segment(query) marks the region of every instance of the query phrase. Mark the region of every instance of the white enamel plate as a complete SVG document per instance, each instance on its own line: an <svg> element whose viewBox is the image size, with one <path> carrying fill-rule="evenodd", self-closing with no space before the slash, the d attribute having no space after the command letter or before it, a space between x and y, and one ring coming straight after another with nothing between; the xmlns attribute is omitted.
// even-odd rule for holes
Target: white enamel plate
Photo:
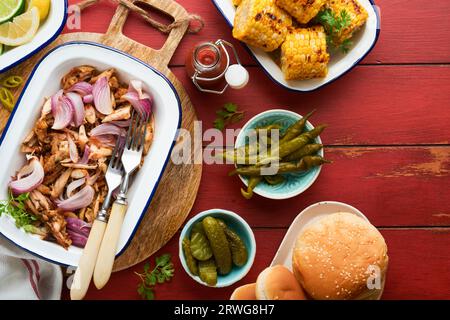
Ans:
<svg viewBox="0 0 450 320"><path fill-rule="evenodd" d="M118 245L117 254L122 253L132 238L152 199L170 155L181 120L181 107L179 98L173 86L167 78L154 69L142 62L120 51L99 44L84 42L72 42L55 48L35 67L0 140L0 157L1 161L0 182L0 201L8 198L8 184L13 174L25 164L25 155L20 152L21 143L33 127L40 114L44 99L56 93L60 88L60 79L74 67L82 65L91 65L102 71L111 67L116 69L120 79L126 83L133 79L137 79L143 82L145 91L151 95L154 101L153 108L155 120L155 129L154 140L143 166L137 173L128 193L129 206L121 232ZM72 246L66 250L57 244L42 240L38 236L29 234L16 227L12 218L3 214L0 218L0 233L12 242L33 254L55 263L76 266L83 249Z"/></svg>
<svg viewBox="0 0 450 320"><path fill-rule="evenodd" d="M359 2L367 11L369 15L367 22L362 28L352 39L353 45L347 54L337 53L332 55L328 68L328 75L324 78L305 80L296 80L288 81L284 79L284 76L280 68L269 54L257 48L250 46L246 46L255 59L262 67L266 73L273 81L286 88L294 91L307 92L316 90L334 81L348 72L360 62L373 48L377 42L380 30L380 19L377 8L372 0L359 0ZM235 13L236 9L233 5L231 0L212 0L216 7L226 20L230 27L233 27Z"/></svg>

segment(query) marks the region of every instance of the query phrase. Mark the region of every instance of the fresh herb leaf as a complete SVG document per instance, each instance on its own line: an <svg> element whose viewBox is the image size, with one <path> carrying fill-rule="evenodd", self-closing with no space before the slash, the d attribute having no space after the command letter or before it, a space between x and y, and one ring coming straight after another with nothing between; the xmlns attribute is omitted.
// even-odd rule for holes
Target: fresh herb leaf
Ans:
<svg viewBox="0 0 450 320"><path fill-rule="evenodd" d="M338 38L345 28L351 25L351 18L349 14L346 10L342 10L338 15L330 9L325 9L320 12L317 17L317 21L322 24L327 34L327 45L335 47L334 39ZM342 52L346 53L348 52L352 43L348 38L341 44L336 48L340 49Z"/></svg>
<svg viewBox="0 0 450 320"><path fill-rule="evenodd" d="M171 261L171 254L165 254L156 258L155 261L156 265L150 272L150 263L146 263L144 266L144 273L135 273L142 279L137 288L138 293L143 299L152 300L156 297L154 292L156 284L162 284L169 281L173 278L175 270L172 262Z"/></svg>
<svg viewBox="0 0 450 320"><path fill-rule="evenodd" d="M244 114L246 114L242 111L239 111L237 105L232 103L226 103L222 108L216 111L217 116L218 116L215 120L213 124L215 128L221 131L227 126L227 125L236 123L240 121L244 118Z"/></svg>
<svg viewBox="0 0 450 320"><path fill-rule="evenodd" d="M2 214L6 214L12 217L15 221L16 226L19 228L23 228L26 232L31 232L36 231L36 227L32 224L37 220L37 217L31 214L26 211L25 201L29 200L29 193L25 193L15 197L13 195L10 191L8 200L0 201L0 217Z"/></svg>

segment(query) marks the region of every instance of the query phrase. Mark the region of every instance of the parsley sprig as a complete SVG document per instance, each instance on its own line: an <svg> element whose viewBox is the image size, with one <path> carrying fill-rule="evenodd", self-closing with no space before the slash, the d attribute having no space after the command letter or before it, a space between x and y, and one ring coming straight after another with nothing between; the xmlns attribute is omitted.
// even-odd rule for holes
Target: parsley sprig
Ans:
<svg viewBox="0 0 450 320"><path fill-rule="evenodd" d="M327 43L330 45L334 45L333 41L346 27L350 26L351 22L351 18L349 14L346 10L342 10L338 15L330 9L325 9L320 12L317 17L318 22L323 25L327 34ZM350 49L352 43L350 39L347 39L338 47L342 52L347 53Z"/></svg>
<svg viewBox="0 0 450 320"><path fill-rule="evenodd" d="M30 232L34 233L36 231L36 227L34 225L35 221L37 221L37 217L31 214L26 211L25 201L29 200L29 193L25 193L18 196L15 198L10 190L8 200L0 201L0 217L2 214L6 214L12 217L15 221L16 226L19 228L23 228L26 232Z"/></svg>
<svg viewBox="0 0 450 320"><path fill-rule="evenodd" d="M227 125L236 123L242 120L245 114L245 112L243 111L239 111L237 105L232 103L226 103L222 108L217 111L216 110L217 117L214 122L214 128L215 128L222 131Z"/></svg>
<svg viewBox="0 0 450 320"><path fill-rule="evenodd" d="M162 284L169 281L173 278L174 274L174 267L171 261L171 254L165 254L161 256L155 258L156 265L150 272L150 263L146 263L144 266L144 273L139 273L135 272L135 274L139 276L142 282L138 285L137 291L143 299L152 300L155 298L155 294L154 289L157 284Z"/></svg>

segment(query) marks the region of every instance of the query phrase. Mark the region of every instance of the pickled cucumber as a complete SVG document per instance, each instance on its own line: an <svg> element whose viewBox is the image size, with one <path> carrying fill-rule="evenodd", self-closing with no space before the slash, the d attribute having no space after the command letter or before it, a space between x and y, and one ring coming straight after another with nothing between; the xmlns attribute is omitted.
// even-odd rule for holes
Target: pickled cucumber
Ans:
<svg viewBox="0 0 450 320"><path fill-rule="evenodd" d="M217 220L212 217L206 217L203 221L203 227L210 244L217 266L219 274L224 275L228 274L232 268L232 257L230 247L224 230Z"/></svg>
<svg viewBox="0 0 450 320"><path fill-rule="evenodd" d="M191 252L189 239L185 238L184 240L183 238L182 246L185 258L186 263L189 269L192 274L197 275L199 274L198 271L197 261L196 261Z"/></svg>
<svg viewBox="0 0 450 320"><path fill-rule="evenodd" d="M190 247L192 254L194 258L200 261L205 261L211 258L213 254L210 244L207 239L206 235L205 235L201 233L197 232L192 234L190 243Z"/></svg>
<svg viewBox="0 0 450 320"><path fill-rule="evenodd" d="M200 233L204 235L205 235L205 230L204 232L203 226L201 221L198 221L200 222L195 223L192 228L191 231L191 237L196 233Z"/></svg>
<svg viewBox="0 0 450 320"><path fill-rule="evenodd" d="M239 236L239 235L229 228L223 220L217 219L219 223L225 231L230 247L232 255L232 260L235 265L239 267L244 265L248 259L248 252L245 244Z"/></svg>
<svg viewBox="0 0 450 320"><path fill-rule="evenodd" d="M199 264L199 273L200 279L206 283L211 286L215 286L217 283L217 277L218 279L217 271L217 267L215 262L213 258L209 260L205 261L200 261Z"/></svg>

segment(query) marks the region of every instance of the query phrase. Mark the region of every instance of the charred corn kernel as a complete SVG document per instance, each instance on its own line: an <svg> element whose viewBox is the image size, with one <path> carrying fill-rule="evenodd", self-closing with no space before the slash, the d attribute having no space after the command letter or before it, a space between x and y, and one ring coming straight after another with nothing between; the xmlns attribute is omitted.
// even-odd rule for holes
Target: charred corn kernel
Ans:
<svg viewBox="0 0 450 320"><path fill-rule="evenodd" d="M329 0L327 6L329 8L334 12L336 16L340 16L344 9L349 16L350 20L350 24L346 27L333 38L334 45L340 45L346 40L351 38L355 32L361 28L364 25L368 18L368 14L364 7L356 0Z"/></svg>
<svg viewBox="0 0 450 320"><path fill-rule="evenodd" d="M295 18L299 23L305 24L312 20L319 12L322 8L327 2L327 0L276 0L276 4L287 12Z"/></svg>
<svg viewBox="0 0 450 320"><path fill-rule="evenodd" d="M305 28L293 29L289 31L285 41L281 47L281 68L286 80L290 80L299 79L299 80L323 77L327 76L327 66L330 57L327 52L326 35L322 26L316 26L309 28Z"/></svg>
<svg viewBox="0 0 450 320"><path fill-rule="evenodd" d="M239 6L242 1L243 0L233 0L233 5L237 7L238 6Z"/></svg>
<svg viewBox="0 0 450 320"><path fill-rule="evenodd" d="M286 36L288 28L292 23L292 19L286 12L275 5L275 0L242 0L241 4L237 7L234 23L233 34L234 38L259 48L267 52L271 52L278 48L283 42Z"/></svg>

